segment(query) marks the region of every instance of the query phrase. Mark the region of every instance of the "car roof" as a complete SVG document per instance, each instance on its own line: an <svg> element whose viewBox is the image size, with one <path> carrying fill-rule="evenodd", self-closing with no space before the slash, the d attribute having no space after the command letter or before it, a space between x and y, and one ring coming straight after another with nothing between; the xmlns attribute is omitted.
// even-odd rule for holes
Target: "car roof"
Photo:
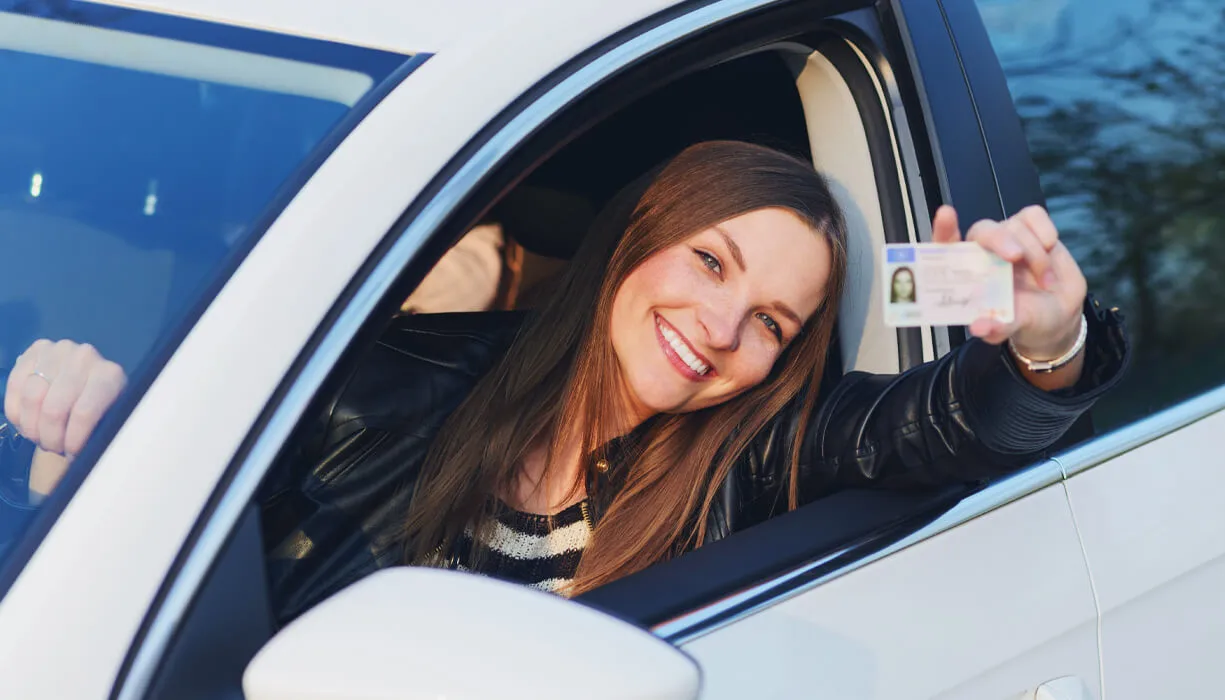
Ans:
<svg viewBox="0 0 1225 700"><path fill-rule="evenodd" d="M496 39L494 43L513 41L514 28L528 22L537 25L555 23L557 32L565 32L577 6L583 8L583 22L607 25L601 35L608 35L626 26L626 18L641 19L680 3L681 0L580 0L381 0L114 0L88 0L95 3L157 12L404 53L435 53ZM619 6L615 12L608 12L610 3Z"/></svg>

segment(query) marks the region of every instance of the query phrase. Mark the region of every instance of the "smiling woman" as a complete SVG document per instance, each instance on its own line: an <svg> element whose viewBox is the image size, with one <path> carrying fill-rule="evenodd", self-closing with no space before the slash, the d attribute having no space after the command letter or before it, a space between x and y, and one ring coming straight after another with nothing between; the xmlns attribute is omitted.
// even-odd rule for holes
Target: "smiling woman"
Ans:
<svg viewBox="0 0 1225 700"><path fill-rule="evenodd" d="M715 491L753 435L808 384L814 397L831 334L845 269L845 235L841 215L824 180L805 162L762 147L732 142L709 142L688 148L647 180L645 191L634 186L611 204L552 299L447 424L425 462L403 536L413 561L429 561L439 545L459 565L498 574L503 562L472 542L491 542L489 528L503 508L550 514L582 502L600 526L565 570L549 569L548 587L580 593L702 542ZM608 500L608 490L589 480L589 464L609 461L606 443L628 433L635 436L637 458L616 471L618 478L629 476L618 499ZM686 530L681 524L696 518L699 526ZM780 314L780 305L798 310Z"/></svg>

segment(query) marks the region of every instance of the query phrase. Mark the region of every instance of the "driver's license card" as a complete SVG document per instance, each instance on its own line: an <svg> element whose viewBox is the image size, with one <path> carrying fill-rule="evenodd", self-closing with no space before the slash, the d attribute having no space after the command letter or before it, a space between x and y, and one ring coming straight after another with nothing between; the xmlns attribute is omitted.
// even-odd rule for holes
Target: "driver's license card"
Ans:
<svg viewBox="0 0 1225 700"><path fill-rule="evenodd" d="M883 284L884 316L887 326L908 327L930 325L947 326L968 325L982 317L990 317L1004 323L1011 323L1014 317L1013 268L1011 263L987 251L975 242L954 243L891 244L885 245Z"/></svg>

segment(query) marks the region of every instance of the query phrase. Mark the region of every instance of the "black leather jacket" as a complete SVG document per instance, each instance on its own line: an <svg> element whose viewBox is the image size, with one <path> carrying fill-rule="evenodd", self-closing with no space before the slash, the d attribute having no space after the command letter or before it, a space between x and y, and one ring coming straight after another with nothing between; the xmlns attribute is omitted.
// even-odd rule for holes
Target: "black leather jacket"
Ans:
<svg viewBox="0 0 1225 700"><path fill-rule="evenodd" d="M336 590L380 567L399 563L402 549L393 539L428 447L444 421L508 345L523 315L496 312L399 317L338 390L323 398L295 451L282 457L261 495L274 605L280 622L288 621ZM1075 388L1056 392L1039 391L1023 379L1004 350L973 339L938 360L895 376L852 372L826 389L803 440L801 467L801 501L808 502L841 487L901 487L987 480L1035 461L1120 377L1129 354L1120 316L1090 301L1085 306L1090 325L1085 370ZM754 441L724 484L708 525L708 540L723 537L786 509L786 473L799 410L784 409ZM591 514L597 520L616 488L616 444L610 446L613 465L592 492Z"/></svg>

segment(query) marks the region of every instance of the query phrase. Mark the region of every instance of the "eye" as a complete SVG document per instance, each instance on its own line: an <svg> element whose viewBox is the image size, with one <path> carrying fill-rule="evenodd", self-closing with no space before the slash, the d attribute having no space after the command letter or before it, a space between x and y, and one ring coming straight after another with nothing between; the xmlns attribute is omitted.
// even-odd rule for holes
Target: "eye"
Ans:
<svg viewBox="0 0 1225 700"><path fill-rule="evenodd" d="M755 316L762 321L765 326L778 340L782 341L782 330L778 323L771 317L767 314L759 312Z"/></svg>
<svg viewBox="0 0 1225 700"><path fill-rule="evenodd" d="M722 277L722 268L721 263L717 257L705 251L698 249L694 249L695 254L700 258L705 266L713 272Z"/></svg>

